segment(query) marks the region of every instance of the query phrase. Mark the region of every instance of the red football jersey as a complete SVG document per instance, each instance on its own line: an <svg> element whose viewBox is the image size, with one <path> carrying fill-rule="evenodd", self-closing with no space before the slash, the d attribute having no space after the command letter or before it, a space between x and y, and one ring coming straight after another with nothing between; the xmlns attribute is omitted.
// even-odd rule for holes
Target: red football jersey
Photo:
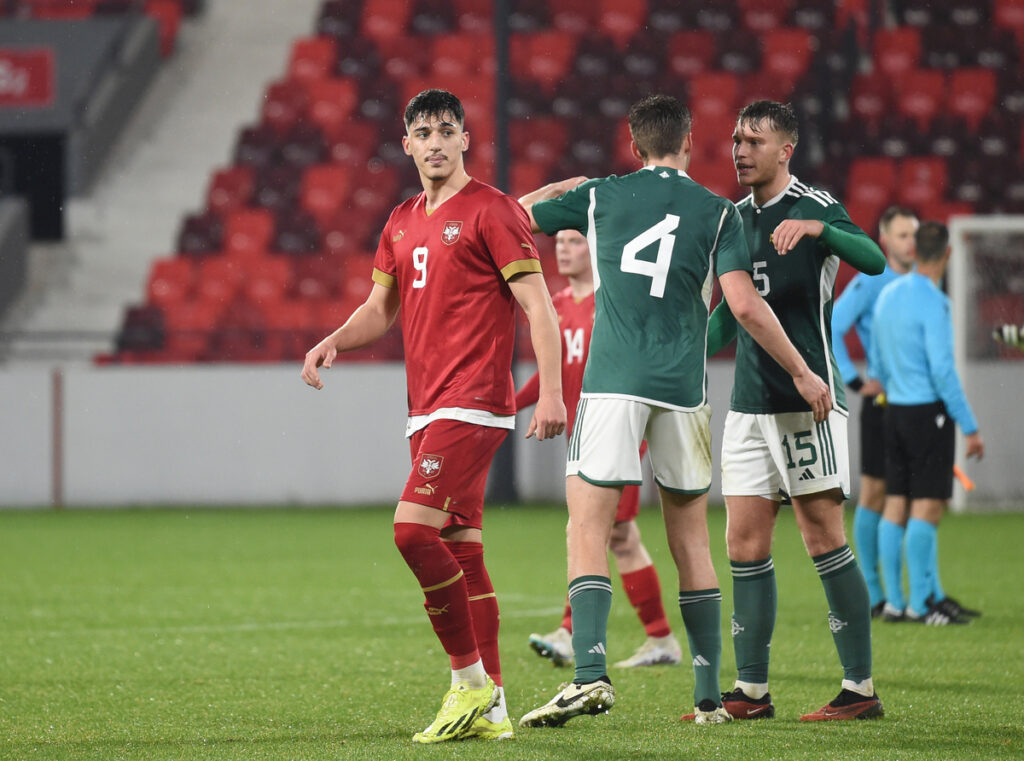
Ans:
<svg viewBox="0 0 1024 761"><path fill-rule="evenodd" d="M593 293L579 301L573 297L570 286L552 296L552 300L559 319L559 326L562 337L562 353L561 374L563 399L567 412L566 438L571 435L578 405L594 322L595 298ZM536 373L523 387L516 396L517 407L522 408L536 403L539 396L539 380Z"/></svg>
<svg viewBox="0 0 1024 761"><path fill-rule="evenodd" d="M514 298L506 281L517 273L542 271L526 212L515 199L484 183L474 180L428 215L424 192L399 205L392 213L382 234L374 263L373 281L399 290L410 416L426 415L440 408L457 407L510 415L515 412L511 364L514 340Z"/></svg>

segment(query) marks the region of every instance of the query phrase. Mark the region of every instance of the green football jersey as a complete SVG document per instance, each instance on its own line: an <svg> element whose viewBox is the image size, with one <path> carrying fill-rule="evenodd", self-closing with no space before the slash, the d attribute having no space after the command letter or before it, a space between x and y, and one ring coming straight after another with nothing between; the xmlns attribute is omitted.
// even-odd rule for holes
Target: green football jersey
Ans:
<svg viewBox="0 0 1024 761"><path fill-rule="evenodd" d="M831 324L835 282L841 260L817 238L805 237L785 256L779 256L770 239L772 232L784 219L816 219L845 232L867 237L850 219L843 205L827 192L805 185L793 177L786 189L761 207L755 207L751 195L737 204L751 253L754 284L776 314L787 335L812 370L828 383L836 409L847 410L846 398L833 354ZM789 374L740 326L737 332L736 367L731 409L744 413L767 414L807 411L811 408L798 393Z"/></svg>
<svg viewBox="0 0 1024 761"><path fill-rule="evenodd" d="M590 180L557 199L536 203L531 209L539 227L549 235L563 229L574 229L587 236L593 265L595 292L595 319L581 393L632 399L667 408L692 411L706 402L706 348L708 315L714 274L751 269L750 255L736 206L693 181L685 172L653 165L631 174Z"/></svg>

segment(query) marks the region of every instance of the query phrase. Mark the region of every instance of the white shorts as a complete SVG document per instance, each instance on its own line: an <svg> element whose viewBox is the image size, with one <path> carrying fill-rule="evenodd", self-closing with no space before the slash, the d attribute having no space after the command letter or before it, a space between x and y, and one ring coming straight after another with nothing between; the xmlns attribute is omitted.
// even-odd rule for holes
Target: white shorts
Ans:
<svg viewBox="0 0 1024 761"><path fill-rule="evenodd" d="M724 496L760 496L773 501L840 488L845 498L849 496L850 487L846 413L834 408L825 422L815 423L811 412L786 413L773 415L728 412L724 428L722 454L722 491Z"/></svg>
<svg viewBox="0 0 1024 761"><path fill-rule="evenodd" d="M583 396L580 401L569 447L566 476L576 475L591 483L602 486L616 486L642 483L641 461L638 450L643 440L647 440L655 481L668 491L687 494L702 494L709 490L711 481L710 406L706 404L693 412L671 410L628 399Z"/></svg>

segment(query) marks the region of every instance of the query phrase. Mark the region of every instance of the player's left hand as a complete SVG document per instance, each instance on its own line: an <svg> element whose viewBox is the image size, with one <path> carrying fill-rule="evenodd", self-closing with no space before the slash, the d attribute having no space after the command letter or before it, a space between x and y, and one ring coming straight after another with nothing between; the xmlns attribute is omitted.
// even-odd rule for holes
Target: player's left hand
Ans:
<svg viewBox="0 0 1024 761"><path fill-rule="evenodd" d="M560 398L554 397L549 398L541 397L538 401L532 418L526 434L527 439L535 436L539 441L559 435L564 431L566 423L566 412L564 404Z"/></svg>
<svg viewBox="0 0 1024 761"><path fill-rule="evenodd" d="M820 236L824 229L824 223L818 220L808 220L786 219L777 226L773 232L770 239L779 254L784 255L792 251L801 239L806 236L816 238Z"/></svg>

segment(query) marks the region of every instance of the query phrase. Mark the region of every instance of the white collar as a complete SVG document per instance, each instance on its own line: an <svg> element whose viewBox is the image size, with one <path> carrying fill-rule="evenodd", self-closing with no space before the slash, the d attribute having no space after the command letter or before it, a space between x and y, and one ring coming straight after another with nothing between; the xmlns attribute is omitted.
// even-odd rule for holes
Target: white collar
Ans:
<svg viewBox="0 0 1024 761"><path fill-rule="evenodd" d="M782 191L774 197L770 199L759 207L754 201L752 191L750 197L751 201L751 205L755 210L769 207L780 201L798 181L797 176L791 175L790 181Z"/></svg>
<svg viewBox="0 0 1024 761"><path fill-rule="evenodd" d="M687 173L683 170L679 169L673 170L669 167L660 167L656 165L647 165L643 167L642 166L642 170L653 171L659 167L665 171L676 171L679 176L691 179Z"/></svg>

